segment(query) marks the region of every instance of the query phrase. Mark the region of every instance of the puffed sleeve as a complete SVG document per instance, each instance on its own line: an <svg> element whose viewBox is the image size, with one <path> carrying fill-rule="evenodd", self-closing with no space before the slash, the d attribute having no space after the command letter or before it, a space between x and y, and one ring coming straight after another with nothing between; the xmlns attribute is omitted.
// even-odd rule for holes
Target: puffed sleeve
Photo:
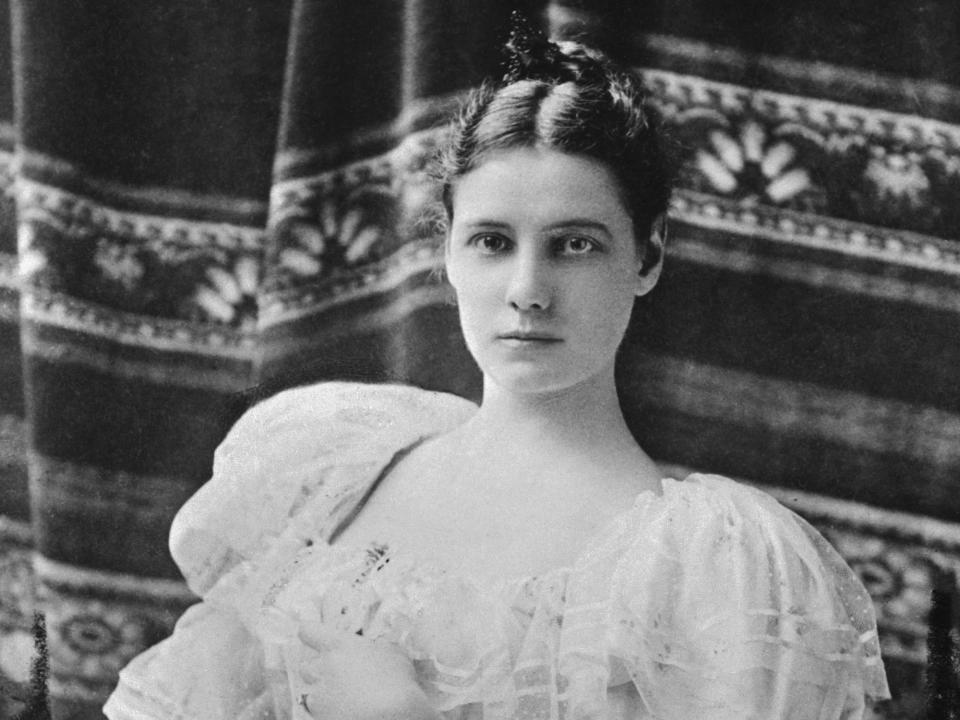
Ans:
<svg viewBox="0 0 960 720"><path fill-rule="evenodd" d="M181 617L172 636L135 658L120 674L120 682L103 710L110 720L227 720L289 717L288 695L268 678L270 664L253 630L244 624L245 585L256 572L259 559L276 554L293 527L326 539L338 520L352 508L395 453L424 437L443 433L465 422L477 407L455 396L402 386L330 382L284 391L258 404L240 418L215 452L212 478L182 507L171 526L170 549L191 590L203 599Z"/></svg>
<svg viewBox="0 0 960 720"><path fill-rule="evenodd" d="M339 510L352 501L358 488L353 479L368 477L368 470L382 468L396 451L424 436L442 433L463 423L477 407L461 397L404 386L330 382L283 391L254 407L238 420L214 454L213 478L200 489L177 514L170 532L170 551L192 590L201 596L233 567L260 554L301 509L322 499L331 514L319 521L336 519Z"/></svg>
<svg viewBox="0 0 960 720"><path fill-rule="evenodd" d="M615 608L610 654L630 680L649 715L660 720L745 720L749 719L822 720L862 718L867 700L889 697L879 646L872 603L865 589L845 562L814 528L766 494L721 477L699 475L680 483L668 480L663 498L648 498L619 530L627 545L612 577Z"/></svg>

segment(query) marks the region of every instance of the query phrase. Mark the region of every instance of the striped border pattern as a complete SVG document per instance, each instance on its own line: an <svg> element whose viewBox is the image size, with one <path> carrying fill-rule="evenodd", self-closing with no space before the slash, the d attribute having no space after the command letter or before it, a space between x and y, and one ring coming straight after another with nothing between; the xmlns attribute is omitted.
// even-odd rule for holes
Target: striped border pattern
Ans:
<svg viewBox="0 0 960 720"><path fill-rule="evenodd" d="M960 126L928 118L810 97L802 97L755 88L748 88L695 76L647 68L639 70L648 83L653 85L656 102L669 113L678 113L697 106L708 106L725 113L740 113L748 109L781 122L794 122L811 132L827 134L840 131L856 133L876 142L893 140L924 149L937 148L953 153L960 151Z"/></svg>
<svg viewBox="0 0 960 720"><path fill-rule="evenodd" d="M31 289L23 295L21 305L21 319L97 336L125 345L157 349L162 351L191 353L246 360L254 359L257 355L258 333L207 323L188 323L176 320L167 320L114 310L95 303L78 300L62 293Z"/></svg>
<svg viewBox="0 0 960 720"><path fill-rule="evenodd" d="M853 258L875 260L960 277L960 244L954 242L912 232L876 227L839 219L793 212L788 210L759 207L744 207L733 201L682 189L674 200L671 216L686 223L711 230L749 237L760 237L780 243L795 245L811 249L834 251Z"/></svg>
<svg viewBox="0 0 960 720"><path fill-rule="evenodd" d="M634 36L637 52L651 54L658 60L652 66L682 72L681 68L693 69L693 73L736 80L761 77L764 84L792 88L803 94L834 98L850 106L866 99L874 100L863 104L876 105L894 110L905 108L921 108L931 116L950 116L951 109L960 108L960 89L941 82L894 75L820 61L799 60L786 56L750 53L732 46L725 46L675 35L651 33Z"/></svg>
<svg viewBox="0 0 960 720"><path fill-rule="evenodd" d="M137 239L162 249L166 246L205 248L218 247L227 250L260 250L264 243L264 231L259 228L220 222L208 222L117 210L107 205L57 187L19 176L15 182L13 190L17 203L19 223L38 222L54 228L67 237L84 237L95 234L105 234Z"/></svg>

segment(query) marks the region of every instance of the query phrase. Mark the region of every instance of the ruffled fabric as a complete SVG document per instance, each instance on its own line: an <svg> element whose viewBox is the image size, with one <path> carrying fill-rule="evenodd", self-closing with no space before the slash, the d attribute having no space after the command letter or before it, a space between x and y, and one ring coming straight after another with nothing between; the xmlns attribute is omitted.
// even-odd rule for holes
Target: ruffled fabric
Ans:
<svg viewBox="0 0 960 720"><path fill-rule="evenodd" d="M193 587L205 589L205 601L185 615L172 638L141 656L125 672L106 712L110 718L291 718L298 689L297 666L304 650L296 638L300 622L318 620L337 631L392 640L414 661L419 681L436 708L451 720L539 720L787 718L861 718L867 698L888 698L871 601L853 573L817 531L767 495L721 477L704 475L664 481L662 495L646 492L588 542L576 563L535 578L495 579L449 574L406 555L401 547L350 547L326 542L393 456L435 426L462 423L474 409L466 402L406 389L343 386L331 397L341 403L361 401L363 409L382 402L362 426L336 429L336 443L303 418L278 425L268 412L254 423L246 416L218 454L215 481L184 509L173 531L175 553ZM243 535L230 526L223 502L259 509ZM283 455L303 443L313 449L319 434L327 451L316 449L296 459ZM411 396L420 403L420 422L411 422L402 404ZM270 477L299 483L296 488L264 487L263 471ZM345 420L331 404L324 418ZM261 455L255 448L266 441L272 445ZM265 459L253 468L251 454ZM432 417L438 406L445 423Z"/></svg>
<svg viewBox="0 0 960 720"><path fill-rule="evenodd" d="M299 517L310 525L310 531L325 538L356 504L374 478L398 451L422 439L449 431L463 423L477 410L473 403L452 395L403 386L331 382L284 391L254 407L241 417L215 452L213 476L178 513L171 528L170 549L191 590L201 597L234 566L262 554L269 543Z"/></svg>
<svg viewBox="0 0 960 720"><path fill-rule="evenodd" d="M323 542L356 507L373 481L399 452L424 439L461 426L476 410L476 405L456 396L403 386L332 382L286 390L253 407L237 421L215 453L213 476L179 511L170 530L170 550L190 589L205 601L182 616L171 637L136 657L120 674L120 682L103 710L111 718L182 720L227 720L290 717L289 692L276 677L267 677L267 658L257 636L239 619L247 582L268 555L292 557L301 544Z"/></svg>
<svg viewBox="0 0 960 720"><path fill-rule="evenodd" d="M842 559L814 528L764 493L716 476L694 475L682 483L668 480L663 498L644 496L634 511L620 518L588 553L588 563L613 565L610 586L615 622L611 626L609 653L621 660L651 715L658 718L810 718L861 717L865 698L889 696L882 665L872 603L863 586Z"/></svg>

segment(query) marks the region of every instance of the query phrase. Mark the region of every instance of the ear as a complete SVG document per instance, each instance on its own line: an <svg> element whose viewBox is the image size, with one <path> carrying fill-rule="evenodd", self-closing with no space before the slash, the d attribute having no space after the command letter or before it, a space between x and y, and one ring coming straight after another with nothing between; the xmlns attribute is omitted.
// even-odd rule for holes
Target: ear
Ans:
<svg viewBox="0 0 960 720"><path fill-rule="evenodd" d="M659 279L663 264L667 231L667 221L666 214L659 214L651 224L651 234L645 246L645 251L638 268L638 281L636 295L641 296L650 292L655 286Z"/></svg>

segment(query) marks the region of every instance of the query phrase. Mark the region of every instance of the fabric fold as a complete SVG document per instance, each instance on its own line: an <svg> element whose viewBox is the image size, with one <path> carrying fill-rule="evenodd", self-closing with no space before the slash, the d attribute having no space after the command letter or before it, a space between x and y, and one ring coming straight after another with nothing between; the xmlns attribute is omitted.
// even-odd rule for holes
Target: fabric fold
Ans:
<svg viewBox="0 0 960 720"><path fill-rule="evenodd" d="M115 717L231 718L256 711L276 720L293 718L300 659L306 651L298 639L300 624L320 622L332 631L394 642L409 656L430 702L449 720L591 720L727 718L845 719L862 717L866 699L888 697L870 598L851 570L816 530L763 492L715 475L663 480L662 494L646 491L596 532L573 563L532 578L494 578L446 571L391 545L359 547L329 542L332 529L355 508L393 456L411 443L464 422L475 409L464 401L406 388L336 385L291 391L245 415L219 451L214 480L184 511L171 537L178 561L205 595L203 603L184 617L174 636L136 660L123 674L111 707ZM211 691L228 693L219 711ZM304 456L289 455L306 442ZM144 710L155 695L154 715ZM120 712L135 706L140 715Z"/></svg>

